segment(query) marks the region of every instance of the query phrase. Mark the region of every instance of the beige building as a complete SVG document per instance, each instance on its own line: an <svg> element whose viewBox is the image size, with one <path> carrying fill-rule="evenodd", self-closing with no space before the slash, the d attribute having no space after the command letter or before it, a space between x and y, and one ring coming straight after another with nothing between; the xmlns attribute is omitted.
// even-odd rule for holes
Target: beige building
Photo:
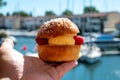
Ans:
<svg viewBox="0 0 120 80"><path fill-rule="evenodd" d="M108 32L116 30L116 25L119 21L120 23L120 13L116 12L109 12L107 13L88 13L81 15L66 16L60 16L62 17L66 17L70 19L80 28L81 32L100 32L98 33Z"/></svg>
<svg viewBox="0 0 120 80"><path fill-rule="evenodd" d="M0 28L3 28L4 26L4 17L0 17Z"/></svg>
<svg viewBox="0 0 120 80"><path fill-rule="evenodd" d="M118 22L120 22L120 13L116 12L108 12L104 13L88 13L79 15L63 16L46 16L30 17L20 17L14 16L2 17L4 18L0 17L0 27L4 25L4 27L12 29L21 29L19 28L34 30L34 29L38 29L43 23L51 19L59 17L64 17L68 18L74 22L78 27L82 33L86 32L90 32L90 31L94 32L98 32L100 33L112 31L116 30L116 27L115 27Z"/></svg>
<svg viewBox="0 0 120 80"><path fill-rule="evenodd" d="M58 16L39 16L35 18L35 22L37 27L39 28L40 26L44 24L44 22L49 21L49 20L57 17Z"/></svg>
<svg viewBox="0 0 120 80"><path fill-rule="evenodd" d="M120 23L120 13L116 12L110 12L112 13L107 13L107 19L104 23L104 28L105 26L104 30L105 32L109 31L113 31L116 30L116 25L119 21Z"/></svg>
<svg viewBox="0 0 120 80"><path fill-rule="evenodd" d="M20 17L16 16L7 16L9 17L5 17L4 22L4 26L9 29L20 29L21 25L20 27Z"/></svg>
<svg viewBox="0 0 120 80"><path fill-rule="evenodd" d="M22 17L21 20L21 28L24 29L31 30L29 29L34 29L36 24L35 23L35 18L33 17Z"/></svg>

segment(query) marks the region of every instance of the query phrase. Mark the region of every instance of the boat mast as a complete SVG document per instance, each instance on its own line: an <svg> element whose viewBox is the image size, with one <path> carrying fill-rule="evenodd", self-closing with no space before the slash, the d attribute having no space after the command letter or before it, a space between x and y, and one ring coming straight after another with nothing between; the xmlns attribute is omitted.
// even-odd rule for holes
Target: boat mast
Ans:
<svg viewBox="0 0 120 80"><path fill-rule="evenodd" d="M82 31L82 35L84 35L85 29L85 21L83 21L82 24L82 29L81 27ZM83 13L84 16L84 11L85 5L85 0L82 0L83 4ZM85 17L83 16L83 19L85 19Z"/></svg>
<svg viewBox="0 0 120 80"><path fill-rule="evenodd" d="M92 0L89 0L90 4L89 8L90 6L90 10L88 18L88 24L90 31L90 44L89 42L90 50L91 50L93 45L92 38L92 27L91 23L92 11Z"/></svg>

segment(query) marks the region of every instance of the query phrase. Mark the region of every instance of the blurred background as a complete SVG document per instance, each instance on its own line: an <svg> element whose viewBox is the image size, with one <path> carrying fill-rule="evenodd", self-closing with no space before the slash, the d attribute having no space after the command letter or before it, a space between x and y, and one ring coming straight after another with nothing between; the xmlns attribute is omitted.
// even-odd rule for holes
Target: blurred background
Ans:
<svg viewBox="0 0 120 80"><path fill-rule="evenodd" d="M79 63L77 67L68 72L63 76L62 80L120 80L120 67L119 69L120 63L120 12L120 0L69 0L0 0L0 45L5 38L10 38L14 41L15 45L15 49L19 51L24 55L33 56L37 56L37 51L35 39L38 29L43 23L51 19L61 17L68 18L75 23L78 27L80 31L81 32L77 35L81 35L85 38L85 42L82 46L81 51L81 56L78 60Z"/></svg>

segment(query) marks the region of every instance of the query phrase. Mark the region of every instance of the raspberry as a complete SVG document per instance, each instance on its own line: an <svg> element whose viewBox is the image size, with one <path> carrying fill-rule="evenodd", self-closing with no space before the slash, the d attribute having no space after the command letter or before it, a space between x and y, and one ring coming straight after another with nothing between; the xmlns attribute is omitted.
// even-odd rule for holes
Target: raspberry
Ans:
<svg viewBox="0 0 120 80"><path fill-rule="evenodd" d="M48 39L44 38L36 38L36 43L39 45L43 45L48 44Z"/></svg>
<svg viewBox="0 0 120 80"><path fill-rule="evenodd" d="M84 43L84 38L81 36L75 36L73 37L75 41L76 46L77 45L80 45Z"/></svg>

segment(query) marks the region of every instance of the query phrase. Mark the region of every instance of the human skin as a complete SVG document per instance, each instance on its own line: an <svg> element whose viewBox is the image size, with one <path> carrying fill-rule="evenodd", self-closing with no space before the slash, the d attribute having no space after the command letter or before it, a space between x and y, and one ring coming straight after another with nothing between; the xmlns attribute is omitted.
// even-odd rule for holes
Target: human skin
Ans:
<svg viewBox="0 0 120 80"><path fill-rule="evenodd" d="M23 55L12 47L14 47L13 41L12 43L12 40L8 39L6 39L2 44L0 48L0 80L60 80L64 75L64 74L70 70L78 64L76 60L74 61L65 62L61 63L47 63L45 62L41 59L37 57L25 56Z"/></svg>

